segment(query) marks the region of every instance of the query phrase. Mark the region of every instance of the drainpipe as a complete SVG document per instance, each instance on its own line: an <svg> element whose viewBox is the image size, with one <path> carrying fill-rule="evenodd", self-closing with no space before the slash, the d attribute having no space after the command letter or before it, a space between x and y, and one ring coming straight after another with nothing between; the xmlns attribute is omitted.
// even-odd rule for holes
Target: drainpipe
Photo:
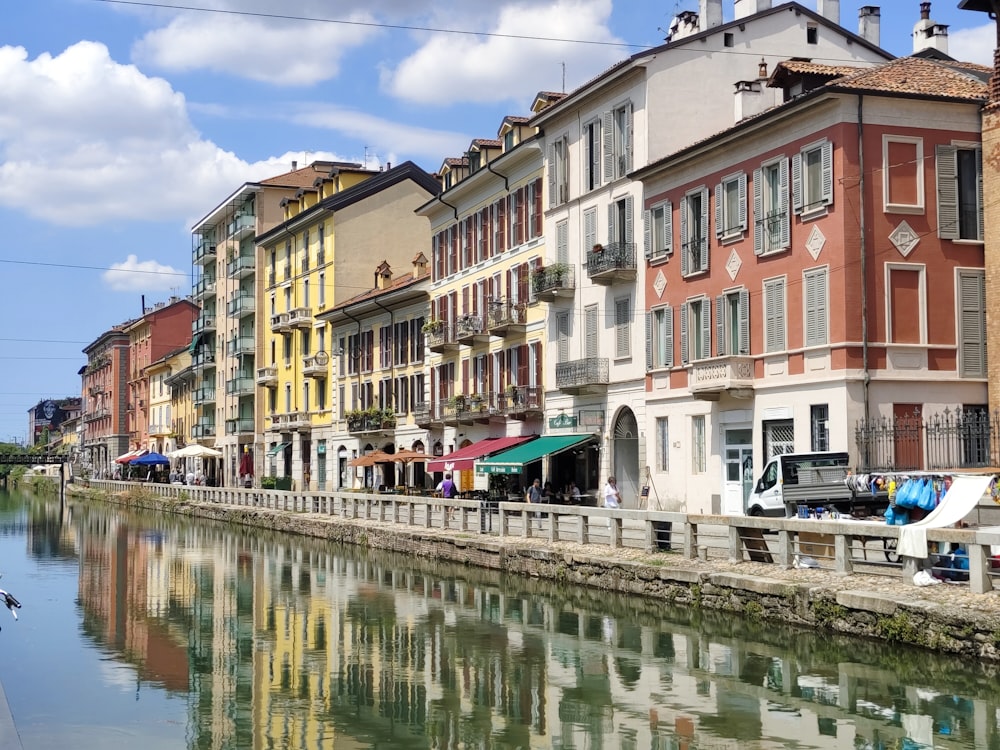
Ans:
<svg viewBox="0 0 1000 750"><path fill-rule="evenodd" d="M359 362L361 357L360 353L362 326L361 320L357 319L344 309L342 311L345 316L349 318L357 324L358 332L359 347L358 358ZM361 375L360 364L359 364L357 374L357 380L359 388L359 398L361 393ZM352 358L349 349L346 355L348 359Z"/></svg>
<svg viewBox="0 0 1000 750"><path fill-rule="evenodd" d="M490 161L486 161L486 167L488 171L501 178L504 180L504 186L505 192L509 192L509 181L507 176L500 173L493 169Z"/></svg>
<svg viewBox="0 0 1000 750"><path fill-rule="evenodd" d="M866 255L865 166L863 139L864 135L863 114L863 95L859 94L857 109L858 154L859 168L859 210L860 252L862 339L863 367L863 415L866 422L869 418L870 401L869 397L870 383L869 360L868 305L867 301L868 273ZM869 463L869 448L866 442L864 461L866 468Z"/></svg>

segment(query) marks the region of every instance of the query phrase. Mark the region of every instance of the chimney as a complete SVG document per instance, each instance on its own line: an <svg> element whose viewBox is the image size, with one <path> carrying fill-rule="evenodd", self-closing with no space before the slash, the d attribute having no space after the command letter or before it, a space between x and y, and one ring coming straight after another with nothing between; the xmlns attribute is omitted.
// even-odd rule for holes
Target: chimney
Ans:
<svg viewBox="0 0 1000 750"><path fill-rule="evenodd" d="M770 9L772 5L771 0L734 0L734 18L736 20L750 16L762 11Z"/></svg>
<svg viewBox="0 0 1000 750"><path fill-rule="evenodd" d="M948 55L948 40L947 33L948 25L935 23L930 17L931 2L922 2L920 6L920 19L913 27L913 54L926 49L933 49Z"/></svg>
<svg viewBox="0 0 1000 750"><path fill-rule="evenodd" d="M723 21L722 0L700 0L699 11L699 25L701 32L721 25Z"/></svg>
<svg viewBox="0 0 1000 750"><path fill-rule="evenodd" d="M298 168L298 163L296 160L292 160L291 165L292 172Z"/></svg>
<svg viewBox="0 0 1000 750"><path fill-rule="evenodd" d="M699 18L697 13L693 11L682 11L676 15L671 23L668 35L666 39L667 42L674 42L690 36L699 32Z"/></svg>
<svg viewBox="0 0 1000 750"><path fill-rule="evenodd" d="M747 81L739 81L735 84L734 101L734 122L737 123L761 113L768 107L764 93L764 81L758 79Z"/></svg>
<svg viewBox="0 0 1000 750"><path fill-rule="evenodd" d="M391 269L387 261L384 260L376 269L375 274L375 289L379 290L383 290L387 288L391 285L392 276Z"/></svg>
<svg viewBox="0 0 1000 750"><path fill-rule="evenodd" d="M817 13L835 24L840 25L840 0L817 0Z"/></svg>
<svg viewBox="0 0 1000 750"><path fill-rule="evenodd" d="M428 265L428 261L425 255L421 251L412 259L412 274L414 278L418 278L426 273Z"/></svg>
<svg viewBox="0 0 1000 750"><path fill-rule="evenodd" d="M880 46L880 8L877 6L864 6L859 9L859 21L858 34L867 41L877 46Z"/></svg>

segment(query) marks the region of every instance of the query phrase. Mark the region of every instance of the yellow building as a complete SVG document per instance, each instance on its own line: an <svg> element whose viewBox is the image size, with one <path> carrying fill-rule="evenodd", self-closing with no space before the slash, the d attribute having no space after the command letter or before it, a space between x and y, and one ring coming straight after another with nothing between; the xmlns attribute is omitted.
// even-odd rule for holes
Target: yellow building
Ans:
<svg viewBox="0 0 1000 750"><path fill-rule="evenodd" d="M169 421L170 431L168 437L175 449L195 442L194 429L197 418L197 411L194 398L198 374L192 363L192 346L167 357L164 362L166 371L162 381L169 394Z"/></svg>
<svg viewBox="0 0 1000 750"><path fill-rule="evenodd" d="M333 170L328 178L318 181L314 190L301 190L297 198L285 201L285 221L257 239L266 272L266 288L258 319L266 334L256 374L266 453L257 456L258 474L279 477L298 488L316 487L314 477L326 474L326 449L334 433L333 416L336 406L330 384L330 346L326 323L316 316L341 301L373 287L373 264L382 261L401 268L430 241L427 220L415 214L416 209L439 190L437 180L409 161L396 167L373 173L362 170Z"/></svg>
<svg viewBox="0 0 1000 750"><path fill-rule="evenodd" d="M410 486L424 487L424 462L387 463L356 466L350 462L377 449L392 455L404 450L424 453L426 449L426 430L417 424L417 416L425 410L425 344L423 328L428 304L427 288L430 273L426 256L418 252L407 272L394 277L392 268L385 260L375 270L375 287L338 304L317 317L329 324L334 355L332 374L336 405L332 435L318 446L318 489L349 487ZM332 463L333 482L326 482L327 462Z"/></svg>
<svg viewBox="0 0 1000 750"><path fill-rule="evenodd" d="M547 248L543 230L543 157L540 137L526 123L526 118L510 116L504 119L496 140L474 139L464 157L447 159L441 167L442 192L417 211L431 221L432 270L427 325L429 399L420 423L430 429L431 453L444 458L428 465L433 473L466 469L459 477L460 489L472 489L471 465L453 466L446 460L449 454L488 438L534 435L543 433L543 344L547 337L545 307L535 299L532 275L546 263Z"/></svg>
<svg viewBox="0 0 1000 750"><path fill-rule="evenodd" d="M172 352L148 365L144 370L148 399L148 436L145 448L150 451L165 454L174 450L182 444L183 439L175 430L174 418L173 389L168 381L174 373L190 367L190 345Z"/></svg>

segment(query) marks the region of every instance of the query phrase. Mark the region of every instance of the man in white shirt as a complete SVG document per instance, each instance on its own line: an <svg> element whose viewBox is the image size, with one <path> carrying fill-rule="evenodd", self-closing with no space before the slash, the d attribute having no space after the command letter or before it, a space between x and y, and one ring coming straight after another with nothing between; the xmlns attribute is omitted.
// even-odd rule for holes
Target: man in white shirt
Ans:
<svg viewBox="0 0 1000 750"><path fill-rule="evenodd" d="M616 484L616 478L613 476L609 476L607 483L604 488L604 508L616 509L621 507L621 496ZM610 532L612 520L609 515L608 522L609 533Z"/></svg>

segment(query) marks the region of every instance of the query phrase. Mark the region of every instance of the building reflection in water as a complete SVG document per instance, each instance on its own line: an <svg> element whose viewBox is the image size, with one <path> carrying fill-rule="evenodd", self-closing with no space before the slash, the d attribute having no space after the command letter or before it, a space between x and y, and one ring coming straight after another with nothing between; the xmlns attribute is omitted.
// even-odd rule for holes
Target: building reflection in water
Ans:
<svg viewBox="0 0 1000 750"><path fill-rule="evenodd" d="M61 532L73 536L80 560L79 594L86 634L136 669L140 682L187 699L189 748L521 748L549 746L591 748L742 748L746 747L891 748L905 747L998 748L998 699L991 670L881 643L842 639L743 621L726 614L669 608L662 603L508 577L486 571L389 554L368 554L311 540L171 517L133 515L102 507L73 506L71 522Z"/></svg>

